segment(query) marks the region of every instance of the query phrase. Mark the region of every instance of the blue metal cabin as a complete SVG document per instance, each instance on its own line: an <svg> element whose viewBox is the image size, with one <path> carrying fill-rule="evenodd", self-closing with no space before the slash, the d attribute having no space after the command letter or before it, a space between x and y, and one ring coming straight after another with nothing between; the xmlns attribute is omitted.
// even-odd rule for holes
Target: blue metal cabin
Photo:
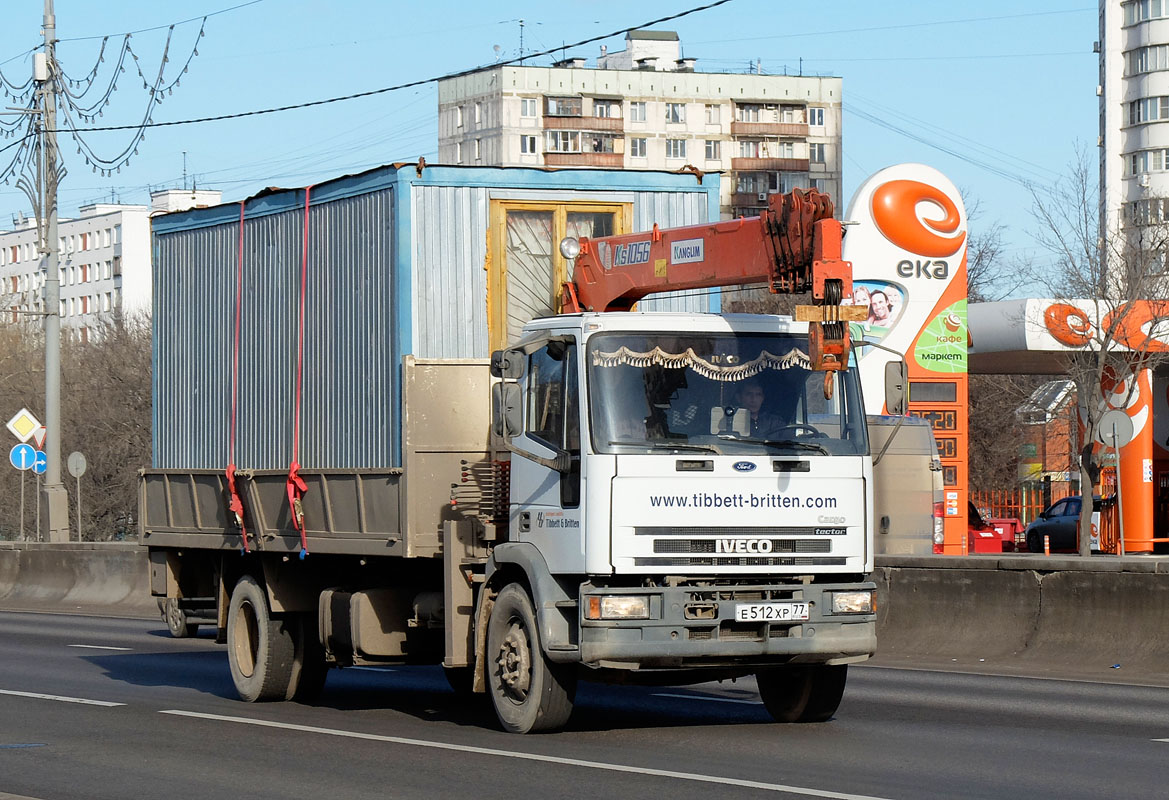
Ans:
<svg viewBox="0 0 1169 800"><path fill-rule="evenodd" d="M291 457L302 263L307 235L300 460L305 469L401 467L401 363L405 354L425 358L485 358L531 317L547 313L565 268L556 246L562 235L600 235L717 221L719 176L641 171L388 165L306 188L266 190L242 203L236 203L166 215L153 219L153 468L222 469L228 463L237 294L240 299L235 461L240 468L284 469ZM701 295L644 300L643 310L718 311L718 296Z"/></svg>

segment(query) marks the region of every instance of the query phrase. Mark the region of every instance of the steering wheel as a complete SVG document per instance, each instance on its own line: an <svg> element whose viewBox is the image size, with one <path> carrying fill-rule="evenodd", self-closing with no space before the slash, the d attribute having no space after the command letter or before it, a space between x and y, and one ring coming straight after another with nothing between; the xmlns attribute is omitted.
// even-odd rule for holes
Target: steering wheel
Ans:
<svg viewBox="0 0 1169 800"><path fill-rule="evenodd" d="M779 428L778 435L789 434L794 438L826 438L825 434L813 426L801 423L793 423Z"/></svg>

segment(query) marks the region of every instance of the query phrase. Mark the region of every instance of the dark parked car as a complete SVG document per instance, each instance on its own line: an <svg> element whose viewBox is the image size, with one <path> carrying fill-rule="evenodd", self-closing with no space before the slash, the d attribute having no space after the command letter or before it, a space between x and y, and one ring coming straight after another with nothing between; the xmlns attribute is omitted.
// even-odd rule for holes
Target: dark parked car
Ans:
<svg viewBox="0 0 1169 800"><path fill-rule="evenodd" d="M1081 496L1076 495L1064 498L1053 503L1028 525L1025 531L1027 549L1033 553L1044 553L1044 536L1049 537L1051 552L1078 552L1078 526L1082 503ZM1094 501L1094 511L1100 511L1102 501L1098 496Z"/></svg>

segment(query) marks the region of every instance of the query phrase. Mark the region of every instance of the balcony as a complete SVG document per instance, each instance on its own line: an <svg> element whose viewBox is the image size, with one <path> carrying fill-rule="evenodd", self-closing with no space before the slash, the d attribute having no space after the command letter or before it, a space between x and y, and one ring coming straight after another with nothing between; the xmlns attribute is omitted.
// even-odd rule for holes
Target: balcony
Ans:
<svg viewBox="0 0 1169 800"><path fill-rule="evenodd" d="M732 170L738 171L761 172L809 172L809 160L792 158L741 158L732 158L731 165Z"/></svg>
<svg viewBox="0 0 1169 800"><path fill-rule="evenodd" d="M624 129L622 117L578 117L574 116L566 117L543 116L543 127L548 130L576 130L596 132L607 132L622 133Z"/></svg>
<svg viewBox="0 0 1169 800"><path fill-rule="evenodd" d="M743 122L731 121L731 136L778 136L807 138L809 132L809 126L805 123Z"/></svg>
<svg viewBox="0 0 1169 800"><path fill-rule="evenodd" d="M759 208L767 206L767 199L760 201L757 193L750 193L736 192L731 195L731 206L735 208Z"/></svg>
<svg viewBox="0 0 1169 800"><path fill-rule="evenodd" d="M544 157L545 166L552 167L585 167L622 168L624 164L624 155L620 153L565 153L545 152Z"/></svg>

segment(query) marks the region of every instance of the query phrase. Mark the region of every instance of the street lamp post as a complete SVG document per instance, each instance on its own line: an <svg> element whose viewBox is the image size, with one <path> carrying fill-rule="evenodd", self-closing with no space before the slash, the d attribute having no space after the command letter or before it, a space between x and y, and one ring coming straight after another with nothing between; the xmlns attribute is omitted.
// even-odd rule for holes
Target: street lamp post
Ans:
<svg viewBox="0 0 1169 800"><path fill-rule="evenodd" d="M43 490L46 507L44 538L50 542L67 542L70 538L67 491L61 480L61 435L60 290L58 241L57 192L59 177L59 162L56 137L56 98L52 72L55 68L55 18L52 0L44 0L44 53L34 60L34 78L38 85L41 103L40 173L42 194L41 247L46 266L44 290L45 334L45 385L46 469Z"/></svg>

